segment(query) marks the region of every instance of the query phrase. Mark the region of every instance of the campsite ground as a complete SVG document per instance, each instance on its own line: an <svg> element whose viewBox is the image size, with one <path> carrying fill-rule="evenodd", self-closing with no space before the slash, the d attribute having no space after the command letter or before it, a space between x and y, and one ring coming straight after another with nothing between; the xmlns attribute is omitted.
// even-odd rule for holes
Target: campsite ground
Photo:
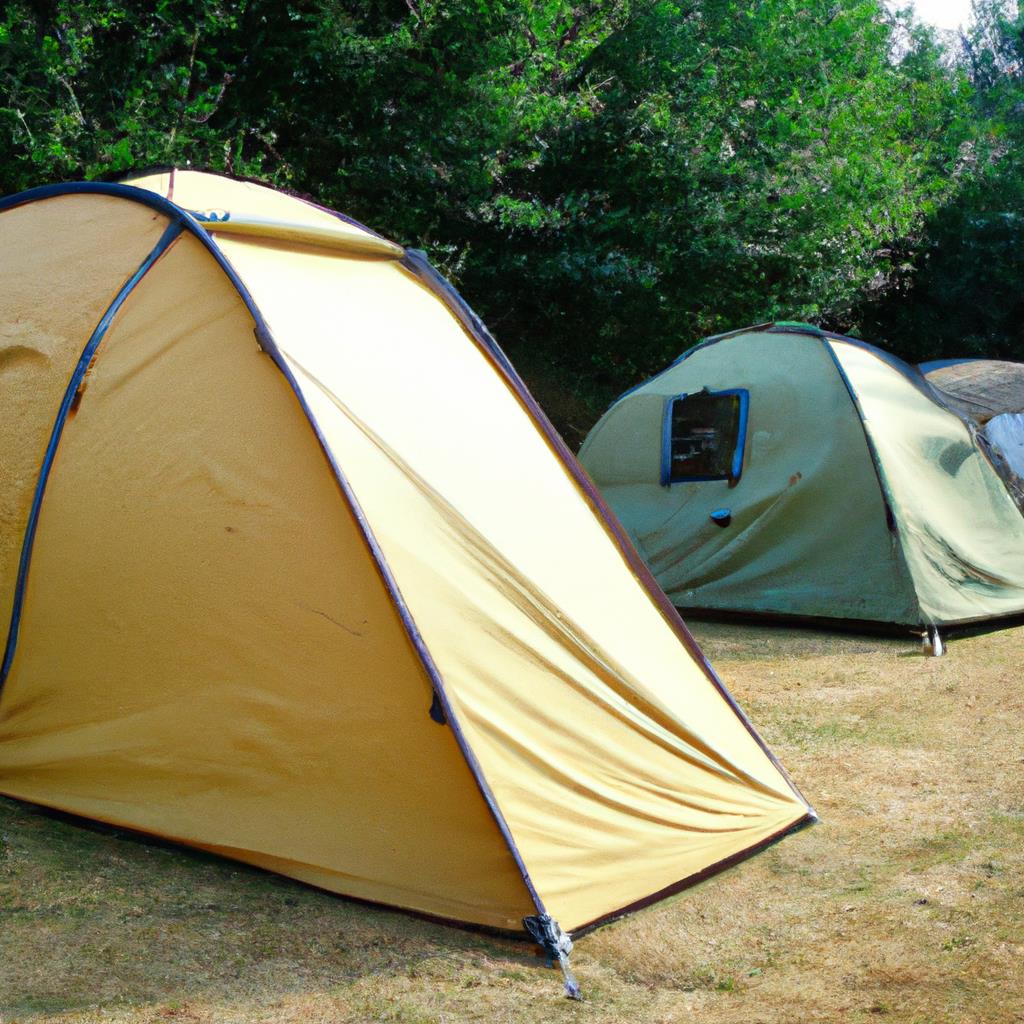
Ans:
<svg viewBox="0 0 1024 1024"><path fill-rule="evenodd" d="M580 940L573 959L587 999L579 1005L561 999L559 977L520 945L357 904L208 856L82 826L0 799L0 1021L217 1022L666 1022L699 1020L707 1024L836 1021L1007 1023L1024 1019L1024 627L952 642L947 658L925 659L906 641L783 629L695 623L695 632L727 683L815 805L823 821L708 883Z"/></svg>

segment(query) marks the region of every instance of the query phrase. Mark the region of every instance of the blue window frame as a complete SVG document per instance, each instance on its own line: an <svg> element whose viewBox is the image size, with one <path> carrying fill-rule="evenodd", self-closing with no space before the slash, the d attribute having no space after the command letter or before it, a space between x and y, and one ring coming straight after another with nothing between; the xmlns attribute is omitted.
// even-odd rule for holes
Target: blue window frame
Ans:
<svg viewBox="0 0 1024 1024"><path fill-rule="evenodd" d="M661 483L666 486L679 482L722 480L737 482L742 473L748 418L749 394L746 389L711 391L706 388L699 392L681 394L667 399L663 419Z"/></svg>

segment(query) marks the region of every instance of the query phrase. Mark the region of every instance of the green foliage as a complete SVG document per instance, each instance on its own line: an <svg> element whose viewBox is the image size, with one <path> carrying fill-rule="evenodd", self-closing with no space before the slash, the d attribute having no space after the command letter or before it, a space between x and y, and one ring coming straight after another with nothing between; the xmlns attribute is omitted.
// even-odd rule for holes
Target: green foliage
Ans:
<svg viewBox="0 0 1024 1024"><path fill-rule="evenodd" d="M919 233L903 240L903 259L880 296L864 304L856 316L865 335L882 339L913 360L963 356L1024 359L1024 169L1024 15L1010 15L1011 4L1003 1L976 5L976 25L964 41L964 62L973 86L971 106L977 132L962 145L956 168L956 188L948 203L935 211Z"/></svg>
<svg viewBox="0 0 1024 1024"><path fill-rule="evenodd" d="M552 132L539 166L505 175L504 190L530 202L531 220L469 233L479 257L463 271L468 284L514 324L511 338L545 337L545 357L598 383L617 387L640 378L705 334L775 318L840 318L863 291L891 272L890 240L909 234L948 195L962 131L957 75L944 71L928 33L916 31L902 60L892 58L895 31L904 23L885 20L875 2L736 3L707 0L699 4L654 3L639 9L584 60L570 85L595 95L588 114Z"/></svg>
<svg viewBox="0 0 1024 1024"><path fill-rule="evenodd" d="M1002 166L999 129L979 140L969 91L930 34L876 0L581 0L357 0L137 2L11 0L0 19L0 188L6 193L45 181L116 176L154 164L175 163L253 176L318 197L404 242L424 247L460 285L550 405L562 427L583 426L603 402L708 333L769 319L800 319L842 326L882 322L864 306L865 296L905 294L925 222L940 224L980 165ZM972 77L993 79L984 92L1004 123L1007 100L996 98L1013 55L986 41Z"/></svg>
<svg viewBox="0 0 1024 1024"><path fill-rule="evenodd" d="M161 2L153 5L123 5L107 0L82 3L7 3L0 28L0 130L5 156L0 167L0 181L5 192L48 181L121 175L146 164L194 161L220 168L232 168L245 128L231 116L211 123L245 59L241 40L242 14L217 4ZM260 162L251 160L240 169L258 171Z"/></svg>

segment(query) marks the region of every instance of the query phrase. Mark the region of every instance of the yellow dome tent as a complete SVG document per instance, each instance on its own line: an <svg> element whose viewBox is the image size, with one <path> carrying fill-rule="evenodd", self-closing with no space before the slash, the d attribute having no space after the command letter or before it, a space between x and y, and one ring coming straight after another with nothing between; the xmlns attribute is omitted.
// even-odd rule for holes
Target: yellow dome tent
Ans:
<svg viewBox="0 0 1024 1024"><path fill-rule="evenodd" d="M585 440L579 456L674 604L681 608L878 622L930 630L1024 612L1024 520L1014 498L1014 480L983 430L986 419L968 409L984 409L986 417L1020 402L1019 374L966 367L927 375L876 347L804 324L763 325L709 339L614 403Z"/></svg>
<svg viewBox="0 0 1024 1024"><path fill-rule="evenodd" d="M0 204L0 435L0 618L10 624L0 696L0 793L215 851L338 892L463 922L521 931L524 918L549 925L548 939L601 922L699 879L811 819L811 811L725 690L484 327L423 258L334 213L259 185L181 170L139 177L123 185L84 183L32 189Z"/></svg>

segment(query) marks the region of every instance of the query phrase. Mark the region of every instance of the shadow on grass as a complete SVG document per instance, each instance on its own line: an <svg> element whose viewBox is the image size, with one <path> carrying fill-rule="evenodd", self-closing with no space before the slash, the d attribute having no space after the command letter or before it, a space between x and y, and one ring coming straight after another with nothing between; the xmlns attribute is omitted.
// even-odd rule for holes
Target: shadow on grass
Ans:
<svg viewBox="0 0 1024 1024"><path fill-rule="evenodd" d="M172 1008L190 999L231 1000L259 991L279 996L339 991L366 977L397 973L412 977L422 970L442 977L475 966L485 975L496 968L548 975L544 962L527 942L445 924L327 893L293 880L205 853L0 797L0 1020L89 1009L108 1010L167 1004Z"/></svg>

